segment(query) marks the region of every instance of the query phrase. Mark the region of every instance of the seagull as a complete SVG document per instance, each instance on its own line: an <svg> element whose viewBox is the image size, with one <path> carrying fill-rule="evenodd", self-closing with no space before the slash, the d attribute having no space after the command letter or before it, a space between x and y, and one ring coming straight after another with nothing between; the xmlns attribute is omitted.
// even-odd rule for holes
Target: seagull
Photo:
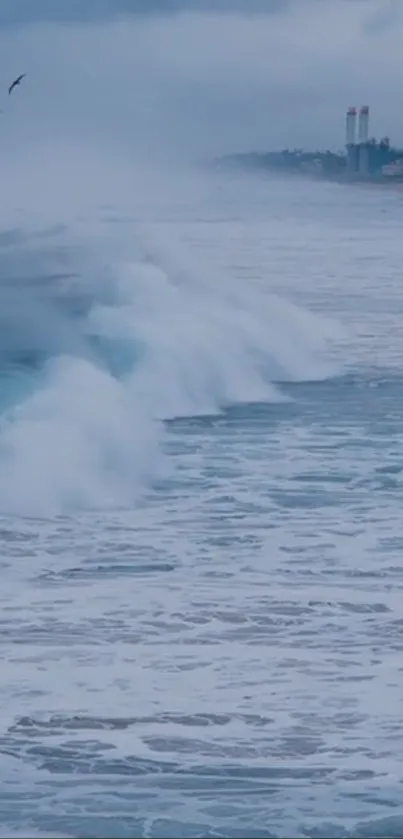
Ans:
<svg viewBox="0 0 403 839"><path fill-rule="evenodd" d="M13 81L8 90L9 96L14 88L15 87L20 84L21 80L26 76L26 73L23 73Z"/></svg>

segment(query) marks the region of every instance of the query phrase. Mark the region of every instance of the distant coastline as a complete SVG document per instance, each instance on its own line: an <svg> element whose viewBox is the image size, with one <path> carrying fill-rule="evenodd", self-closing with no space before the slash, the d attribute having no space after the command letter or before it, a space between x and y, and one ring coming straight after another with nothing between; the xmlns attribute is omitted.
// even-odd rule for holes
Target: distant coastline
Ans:
<svg viewBox="0 0 403 839"><path fill-rule="evenodd" d="M293 149L260 153L254 152L227 155L215 163L221 166L238 167L309 176L343 184L376 185L399 187L403 186L403 149L392 146L388 137L382 138L379 142L374 138L369 138L369 107L365 105L359 109L358 130L357 134L357 108L352 106L347 109L346 118L345 152Z"/></svg>
<svg viewBox="0 0 403 839"><path fill-rule="evenodd" d="M368 185L398 188L403 189L403 163L400 169L400 160L403 156L403 151L393 149L386 163L381 166L390 167L388 175L380 167L364 172L349 169L347 155L340 153L326 152L292 151L286 150L277 152L245 153L226 155L214 162L221 168L241 168L249 170L267 171L313 178L348 185Z"/></svg>

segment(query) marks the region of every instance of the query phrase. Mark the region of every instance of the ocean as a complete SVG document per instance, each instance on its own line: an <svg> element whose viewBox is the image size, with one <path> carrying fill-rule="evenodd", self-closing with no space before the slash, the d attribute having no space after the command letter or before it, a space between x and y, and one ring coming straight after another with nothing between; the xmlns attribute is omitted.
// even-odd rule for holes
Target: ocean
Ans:
<svg viewBox="0 0 403 839"><path fill-rule="evenodd" d="M403 371L402 195L395 193L252 173L191 170L147 178L120 203L117 197L70 221L55 215L50 225L23 214L0 231L0 451L1 629L0 834L15 837L342 837L401 836L403 829L403 661Z"/></svg>

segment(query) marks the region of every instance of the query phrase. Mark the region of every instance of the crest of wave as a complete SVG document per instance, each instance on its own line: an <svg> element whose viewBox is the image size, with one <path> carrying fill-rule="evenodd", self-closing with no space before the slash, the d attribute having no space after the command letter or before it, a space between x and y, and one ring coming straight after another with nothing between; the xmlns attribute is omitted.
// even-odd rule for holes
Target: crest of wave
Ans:
<svg viewBox="0 0 403 839"><path fill-rule="evenodd" d="M54 357L47 362L34 392L2 416L0 424L0 506L4 511L43 515L59 513L70 509L133 504L143 489L164 467L161 443L165 432L162 420L180 416L214 413L230 403L284 400L274 381L317 379L335 372L324 360L327 326L323 321L249 283L242 283L185 268L154 249L146 260L122 266L113 277L107 303L94 299L83 327L88 340L96 338L101 351L97 356L78 353Z"/></svg>

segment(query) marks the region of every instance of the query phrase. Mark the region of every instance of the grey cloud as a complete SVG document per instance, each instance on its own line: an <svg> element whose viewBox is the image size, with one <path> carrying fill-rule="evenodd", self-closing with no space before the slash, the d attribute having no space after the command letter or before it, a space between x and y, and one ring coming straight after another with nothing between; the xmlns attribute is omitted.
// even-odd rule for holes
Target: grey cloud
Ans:
<svg viewBox="0 0 403 839"><path fill-rule="evenodd" d="M375 11L370 14L364 22L363 27L364 33L370 35L376 35L397 25L402 19L402 6L394 0L383 0L383 3Z"/></svg>
<svg viewBox="0 0 403 839"><path fill-rule="evenodd" d="M37 22L72 22L111 21L123 16L160 14L165 15L188 11L211 13L222 13L237 12L245 14L266 14L286 10L289 0L0 0L0 25L14 25Z"/></svg>

